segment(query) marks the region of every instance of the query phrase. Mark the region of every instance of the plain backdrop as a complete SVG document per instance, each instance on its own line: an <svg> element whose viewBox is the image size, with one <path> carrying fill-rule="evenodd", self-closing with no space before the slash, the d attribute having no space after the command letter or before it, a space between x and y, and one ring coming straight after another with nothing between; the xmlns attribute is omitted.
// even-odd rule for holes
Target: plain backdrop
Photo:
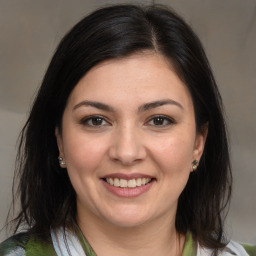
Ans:
<svg viewBox="0 0 256 256"><path fill-rule="evenodd" d="M211 64L224 101L230 134L233 172L234 178L234 189L233 198L227 223L227 232L233 239L256 244L256 132L256 0L163 0L154 2L169 5L181 15L191 25L202 41ZM91 11L106 4L130 2L151 3L153 1L118 1L84 0L0 0L0 155L0 228L2 228L11 202L11 190L16 150L16 142L19 132L25 121L35 93L41 82L45 71L52 55L60 39L74 24ZM7 237L3 229L0 235L0 242Z"/></svg>

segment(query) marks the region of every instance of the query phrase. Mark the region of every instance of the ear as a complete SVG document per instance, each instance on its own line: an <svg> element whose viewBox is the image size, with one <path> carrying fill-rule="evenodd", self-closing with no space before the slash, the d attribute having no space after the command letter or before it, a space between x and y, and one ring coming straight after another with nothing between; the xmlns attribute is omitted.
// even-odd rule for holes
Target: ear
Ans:
<svg viewBox="0 0 256 256"><path fill-rule="evenodd" d="M199 132L197 132L197 133L194 146L193 158L192 161L197 160L199 162L204 150L205 143L207 138L208 130L208 123L205 123L201 128Z"/></svg>
<svg viewBox="0 0 256 256"><path fill-rule="evenodd" d="M57 144L59 151L59 156L62 157L64 156L63 147L63 143L61 134L58 127L56 127L55 130L55 135L57 140Z"/></svg>

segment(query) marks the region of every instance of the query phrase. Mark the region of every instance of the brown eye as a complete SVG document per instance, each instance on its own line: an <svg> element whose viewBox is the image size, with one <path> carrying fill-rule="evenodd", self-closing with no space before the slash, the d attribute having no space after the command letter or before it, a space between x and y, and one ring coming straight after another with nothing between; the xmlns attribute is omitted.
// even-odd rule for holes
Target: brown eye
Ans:
<svg viewBox="0 0 256 256"><path fill-rule="evenodd" d="M166 120L162 117L156 117L158 118L154 118L153 121L154 125L163 125Z"/></svg>
<svg viewBox="0 0 256 256"><path fill-rule="evenodd" d="M109 124L103 117L99 116L92 116L88 117L84 119L83 119L81 123L84 125L91 127L99 127L99 128L103 126L109 125Z"/></svg>
<svg viewBox="0 0 256 256"><path fill-rule="evenodd" d="M102 124L104 120L103 119L99 117L94 117L96 118L91 118L91 120L90 121L93 126L97 126L102 125Z"/></svg>
<svg viewBox="0 0 256 256"><path fill-rule="evenodd" d="M154 126L167 126L174 123L174 122L171 118L164 116L156 116L152 118L151 118L148 123L149 125Z"/></svg>

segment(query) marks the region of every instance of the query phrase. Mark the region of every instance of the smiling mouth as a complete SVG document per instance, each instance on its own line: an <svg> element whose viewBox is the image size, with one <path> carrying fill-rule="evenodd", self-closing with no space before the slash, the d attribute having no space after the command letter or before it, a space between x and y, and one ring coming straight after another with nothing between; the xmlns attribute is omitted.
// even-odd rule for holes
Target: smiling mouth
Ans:
<svg viewBox="0 0 256 256"><path fill-rule="evenodd" d="M140 178L125 180L127 179L111 178L104 178L103 180L109 184L115 187L126 188L134 188L144 186L151 182L154 179L150 178Z"/></svg>

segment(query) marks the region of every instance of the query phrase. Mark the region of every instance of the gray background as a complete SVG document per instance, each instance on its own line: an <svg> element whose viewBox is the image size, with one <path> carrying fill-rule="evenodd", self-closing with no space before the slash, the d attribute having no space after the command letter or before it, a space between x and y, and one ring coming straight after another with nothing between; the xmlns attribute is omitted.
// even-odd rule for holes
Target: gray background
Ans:
<svg viewBox="0 0 256 256"><path fill-rule="evenodd" d="M201 39L204 45L222 94L227 114L231 140L232 160L234 179L234 188L233 199L227 223L228 234L234 239L240 241L245 241L256 244L256 166L256 120L255 116L256 108L256 88L256 0L160 0L154 2L166 4L173 7L194 29ZM0 0L0 128L0 229L4 224L11 199L11 189L17 137L20 130L25 121L36 90L40 84L47 66L57 44L67 30L89 12L102 5L113 3L121 3L125 1L78 0ZM0 235L0 242L6 235L3 230ZM136 1L146 3L152 3L152 1Z"/></svg>

